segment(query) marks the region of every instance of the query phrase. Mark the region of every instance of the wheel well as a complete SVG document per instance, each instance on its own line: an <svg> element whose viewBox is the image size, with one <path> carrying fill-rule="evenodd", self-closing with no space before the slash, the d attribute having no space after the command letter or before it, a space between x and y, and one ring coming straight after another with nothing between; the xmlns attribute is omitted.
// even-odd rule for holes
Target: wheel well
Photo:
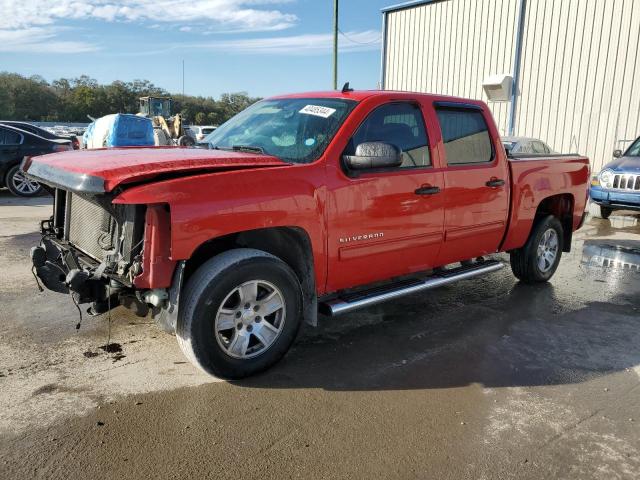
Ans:
<svg viewBox="0 0 640 480"><path fill-rule="evenodd" d="M0 184L7 186L9 182L9 178L8 178L10 170L16 165L20 165L20 161L16 161L14 162L10 162L5 166L3 171L1 172L0 179Z"/></svg>
<svg viewBox="0 0 640 480"><path fill-rule="evenodd" d="M317 302L313 256L309 235L303 229L296 227L277 227L239 232L210 240L199 246L187 262L185 268L183 285L196 269L206 261L216 255L225 251L236 248L252 248L264 251L278 257L290 266L296 275L302 288L304 315L304 320L313 325L317 325Z"/></svg>
<svg viewBox="0 0 640 480"><path fill-rule="evenodd" d="M553 215L561 222L563 229L563 252L570 252L573 230L574 197L570 194L560 194L545 198L538 206L535 215L536 221L540 218L549 215Z"/></svg>

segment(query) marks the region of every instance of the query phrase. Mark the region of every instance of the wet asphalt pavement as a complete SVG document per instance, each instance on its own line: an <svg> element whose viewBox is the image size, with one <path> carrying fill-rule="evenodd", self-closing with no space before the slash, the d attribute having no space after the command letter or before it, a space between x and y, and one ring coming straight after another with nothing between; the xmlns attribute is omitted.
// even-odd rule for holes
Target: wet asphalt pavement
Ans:
<svg viewBox="0 0 640 480"><path fill-rule="evenodd" d="M505 478L632 479L640 476L640 215L619 214L609 220L591 219L575 237L572 252L564 255L557 274L548 285L519 285L507 267L498 273L405 298L322 323L319 329L305 328L290 354L269 372L242 382L221 382L199 373L183 359L174 338L160 332L148 319L138 319L120 308L112 314L110 340L122 345L122 353L106 353L98 347L107 343L107 318L88 318L76 332L77 312L65 296L35 290L26 256L36 237L37 219L49 216L48 198L20 202L3 191L0 195L0 405L0 478L235 478L447 478L494 479Z"/></svg>

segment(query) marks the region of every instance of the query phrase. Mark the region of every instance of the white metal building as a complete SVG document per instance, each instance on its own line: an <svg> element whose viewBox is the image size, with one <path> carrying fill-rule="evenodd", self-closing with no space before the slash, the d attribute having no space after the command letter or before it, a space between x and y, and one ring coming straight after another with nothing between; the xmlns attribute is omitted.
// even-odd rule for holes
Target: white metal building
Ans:
<svg viewBox="0 0 640 480"><path fill-rule="evenodd" d="M515 87L511 102L489 102L502 134L507 134L512 126L513 134L541 138L559 153L578 152L589 156L595 171L612 158L613 149L625 147L640 134L640 0L418 0L383 9L383 39L381 85L385 89L440 93L488 100L481 85L488 76L499 74L512 74Z"/></svg>

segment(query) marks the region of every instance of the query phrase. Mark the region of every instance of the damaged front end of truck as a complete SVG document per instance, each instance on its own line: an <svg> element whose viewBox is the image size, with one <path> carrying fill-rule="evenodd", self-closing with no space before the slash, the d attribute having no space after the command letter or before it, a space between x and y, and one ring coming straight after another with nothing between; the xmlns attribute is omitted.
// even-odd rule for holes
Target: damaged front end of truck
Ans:
<svg viewBox="0 0 640 480"><path fill-rule="evenodd" d="M45 287L52 291L70 295L76 305L90 304L87 314L97 315L121 305L133 310L138 316L146 316L151 310L156 316L167 303L168 288L150 288L153 275L171 279L175 263L169 260L170 222L168 205L132 205L113 202L119 191L105 192L100 179L68 172L55 171L40 165L26 166L29 174L45 184L53 196L53 213L49 219L41 222L41 242L30 250L34 272Z"/></svg>

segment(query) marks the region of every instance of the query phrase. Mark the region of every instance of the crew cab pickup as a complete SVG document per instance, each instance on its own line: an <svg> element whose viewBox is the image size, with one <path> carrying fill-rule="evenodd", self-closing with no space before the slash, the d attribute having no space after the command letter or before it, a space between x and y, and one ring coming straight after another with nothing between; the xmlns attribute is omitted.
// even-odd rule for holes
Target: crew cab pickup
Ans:
<svg viewBox="0 0 640 480"><path fill-rule="evenodd" d="M254 104L205 137L205 148L130 148L69 152L33 158L22 163L26 175L50 188L55 198L52 217L42 222L42 242L31 250L32 262L42 283L50 290L70 294L74 302L91 304L88 311L96 315L123 304L142 316L151 315L164 329L175 333L186 356L206 372L228 378L240 378L268 368L287 353L303 320L316 325L319 313L334 316L401 296L499 270L504 264L489 255L509 251L512 271L523 282L545 282L554 274L563 252L569 251L572 234L583 222L590 176L589 159L574 155L507 157L488 107L480 101L418 93L382 91L304 93L272 98Z"/></svg>

